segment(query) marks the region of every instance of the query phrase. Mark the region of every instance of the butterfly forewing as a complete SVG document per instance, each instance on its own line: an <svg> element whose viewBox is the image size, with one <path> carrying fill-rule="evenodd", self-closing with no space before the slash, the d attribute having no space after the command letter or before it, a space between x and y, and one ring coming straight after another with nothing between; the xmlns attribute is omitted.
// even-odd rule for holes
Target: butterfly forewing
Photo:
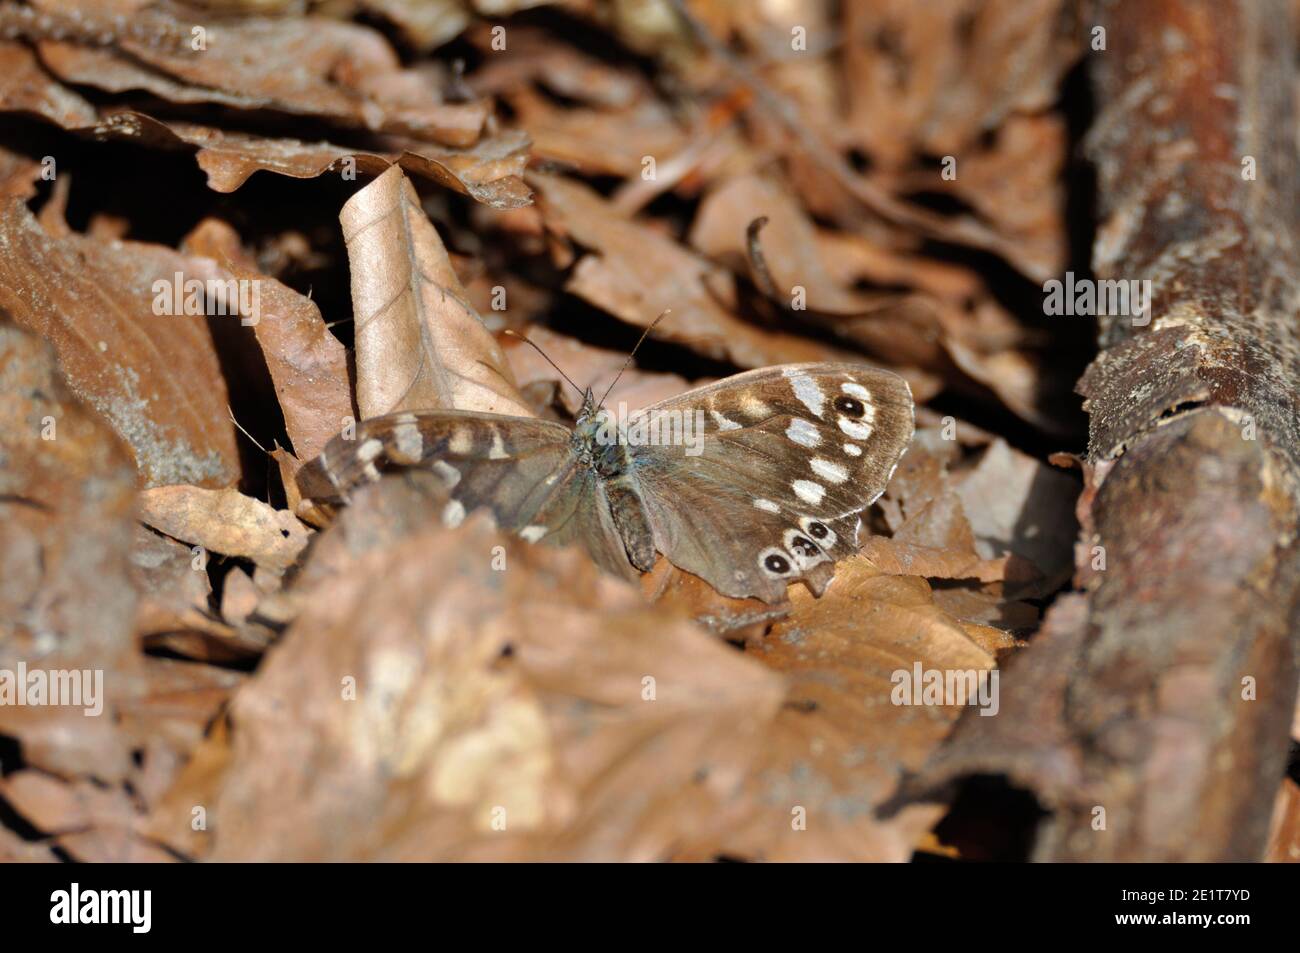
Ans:
<svg viewBox="0 0 1300 953"><path fill-rule="evenodd" d="M857 550L861 513L880 496L913 433L913 403L906 381L892 373L849 364L806 364L763 369L738 375L647 408L643 413L653 420L690 412L704 427L703 439L694 446L683 442L634 445L631 449L632 475L646 508L658 548L673 564L701 576L726 595L780 600L789 582L802 579L817 593L829 582L836 561ZM647 429L661 434L673 428L662 424Z"/></svg>
<svg viewBox="0 0 1300 953"><path fill-rule="evenodd" d="M432 472L447 493L441 516L446 525L457 526L467 513L482 506L491 510L499 527L532 543L544 539L555 544L582 542L602 567L625 576L635 575L614 526L599 477L579 463L571 447L572 429L561 424L535 418L443 410L399 413L361 422L353 438L336 437L298 476L303 495L320 500L345 500L355 487L379 479L384 470L415 468Z"/></svg>

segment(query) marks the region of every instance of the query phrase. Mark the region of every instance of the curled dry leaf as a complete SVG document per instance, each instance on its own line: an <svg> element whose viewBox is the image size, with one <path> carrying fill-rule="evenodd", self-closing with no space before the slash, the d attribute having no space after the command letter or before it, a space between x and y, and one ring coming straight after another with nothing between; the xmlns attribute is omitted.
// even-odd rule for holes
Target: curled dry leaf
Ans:
<svg viewBox="0 0 1300 953"><path fill-rule="evenodd" d="M468 4L457 0L359 0L363 6L390 21L401 30L404 37L417 49L426 50L439 46L459 35L470 24L470 12Z"/></svg>
<svg viewBox="0 0 1300 953"><path fill-rule="evenodd" d="M146 485L187 482L208 486L233 484L239 473L234 428L226 413L227 396L205 315L173 313L175 301L186 296L175 280L193 277L195 262L166 247L70 234L58 239L47 234L20 200L10 198L0 208L0 304L17 322L53 343L72 391L107 419L132 450Z"/></svg>
<svg viewBox="0 0 1300 953"><path fill-rule="evenodd" d="M135 631L139 636L190 629L226 634L229 630L207 612L212 583L203 568L203 557L184 545L141 526L136 526L134 534L131 559L136 587L141 596L135 623Z"/></svg>
<svg viewBox="0 0 1300 953"><path fill-rule="evenodd" d="M628 107L642 97L652 94L652 86L636 67L618 65L583 51L575 46L558 43L550 31L519 23L512 24L509 34L511 57L490 56L467 80L470 88L482 95L508 95L535 83L566 99L612 108ZM472 32L470 39L480 51L491 52L492 34L490 29L481 26ZM533 123L524 123L530 129Z"/></svg>
<svg viewBox="0 0 1300 953"><path fill-rule="evenodd" d="M139 112L124 110L106 114L90 128L96 137L127 139L160 146L197 148L196 163L207 174L209 188L222 193L235 192L258 170L298 178L313 178L329 172L380 174L395 165L496 208L523 207L531 202L531 194L521 177L529 157L529 136L518 129L483 138L464 149L437 146L402 137L386 137L387 149L372 151L325 141L310 142L221 129L181 120L162 121Z"/></svg>
<svg viewBox="0 0 1300 953"><path fill-rule="evenodd" d="M680 343L705 356L750 368L780 363L853 360L846 352L783 331L767 330L739 319L714 293L729 293L733 287L730 275L670 239L622 216L595 192L576 182L556 177L530 174L527 181L538 191L547 228L593 251L575 266L567 284L569 290L628 323L646 327L666 308L673 313L656 328L655 337Z"/></svg>
<svg viewBox="0 0 1300 953"><path fill-rule="evenodd" d="M126 791L117 787L105 788L87 781L68 783L33 770L23 770L0 780L0 797L39 832L51 838L51 844L65 850L76 860L86 862L167 862L176 859L160 848L143 842L135 835L141 819Z"/></svg>
<svg viewBox="0 0 1300 953"><path fill-rule="evenodd" d="M244 252L233 229L219 220L207 219L187 237L185 245L189 251L215 260L221 269L214 277L255 283L259 290L259 313L252 329L264 357L296 456L303 460L316 456L324 445L343 428L346 418L354 416L345 348L328 330L315 303L276 280L261 274L250 256Z"/></svg>
<svg viewBox="0 0 1300 953"><path fill-rule="evenodd" d="M355 327L358 407L364 419L402 410L449 408L522 416L535 415L516 387L500 347L467 300L438 234L421 208L417 194L399 168L392 167L347 202L340 215L349 256Z"/></svg>
<svg viewBox="0 0 1300 953"><path fill-rule="evenodd" d="M411 136L456 147L470 146L478 139L488 115L488 103L444 103L436 101L427 82L416 72L402 70L397 56L380 33L364 26L321 17L296 18L242 17L203 22L205 48L191 49L193 22L155 10L147 13L158 18L160 29L181 39L180 43L147 42L129 36L120 38L117 48L47 41L40 44L41 60L56 75L69 83L118 92L143 89L170 103L211 102L243 109L265 109L328 120L343 126Z"/></svg>
<svg viewBox="0 0 1300 953"><path fill-rule="evenodd" d="M0 41L0 110L37 116L64 128L78 128L94 125L98 112L93 104L49 75L42 67L31 49L18 42Z"/></svg>
<svg viewBox="0 0 1300 953"><path fill-rule="evenodd" d="M861 293L832 275L824 263L816 227L794 196L766 177L754 174L730 178L706 195L692 226L690 241L701 252L751 279L782 311L806 326L824 327L873 354L895 364L941 369L946 359L939 345L941 329L938 317L940 303L925 295L893 291Z"/></svg>
<svg viewBox="0 0 1300 953"><path fill-rule="evenodd" d="M141 520L148 525L178 540L202 546L210 552L250 559L258 565L278 573L288 569L296 560L308 542L310 531L288 511L275 509L267 504L230 489L215 491L192 486L179 485L154 488L143 492L140 497Z"/></svg>
<svg viewBox="0 0 1300 953"><path fill-rule="evenodd" d="M845 83L856 92L849 100L847 136L883 163L893 167L913 151L935 156L964 154L983 133L1014 112L1032 113L1048 107L1057 96L1061 77L1070 69L1081 49L1076 34L1066 29L1072 20L1064 0L997 1L964 0L946 5L854 5L846 9L845 35L853 39L845 48Z"/></svg>
<svg viewBox="0 0 1300 953"><path fill-rule="evenodd" d="M671 168L669 157L683 153L691 144L691 138L663 103L652 99L643 99L632 106L615 111L558 108L536 93L518 92L508 98L521 124L528 130L538 158L566 164L590 174L616 175L625 178L640 177L646 156L660 157L665 175Z"/></svg>
<svg viewBox="0 0 1300 953"><path fill-rule="evenodd" d="M789 305L792 289L797 286L805 289L807 308L821 311L850 313L864 311L877 306L875 299L844 287L829 274L821 259L812 222L793 196L785 192L769 178L756 174L733 177L709 191L691 227L690 243L702 253L742 273L747 270L746 231L752 221L761 217L768 220L761 233L764 256L784 305Z"/></svg>

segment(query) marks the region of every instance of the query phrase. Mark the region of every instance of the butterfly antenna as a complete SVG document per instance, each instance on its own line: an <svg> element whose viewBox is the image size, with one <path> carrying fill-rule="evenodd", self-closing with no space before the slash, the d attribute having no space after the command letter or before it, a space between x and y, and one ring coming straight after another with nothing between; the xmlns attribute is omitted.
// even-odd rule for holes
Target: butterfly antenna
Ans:
<svg viewBox="0 0 1300 953"><path fill-rule="evenodd" d="M585 399L586 392L575 383L568 376L539 346L526 337L510 329L506 329L504 334L517 338L535 349L561 376L568 383Z"/></svg>
<svg viewBox="0 0 1300 953"><path fill-rule="evenodd" d="M631 364L637 351L658 323L666 316L671 313L671 309L665 309L647 327L629 354L624 364L602 397L598 405L603 407L605 401L623 374Z"/></svg>

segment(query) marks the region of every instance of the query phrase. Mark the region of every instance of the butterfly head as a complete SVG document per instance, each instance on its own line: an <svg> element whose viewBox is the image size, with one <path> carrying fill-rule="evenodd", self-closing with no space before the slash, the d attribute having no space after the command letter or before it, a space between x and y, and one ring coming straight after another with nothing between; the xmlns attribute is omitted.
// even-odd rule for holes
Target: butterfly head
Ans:
<svg viewBox="0 0 1300 953"><path fill-rule="evenodd" d="M591 388L587 387L584 392L583 402L576 419L576 424L580 428L594 420L600 409L600 405L597 401Z"/></svg>

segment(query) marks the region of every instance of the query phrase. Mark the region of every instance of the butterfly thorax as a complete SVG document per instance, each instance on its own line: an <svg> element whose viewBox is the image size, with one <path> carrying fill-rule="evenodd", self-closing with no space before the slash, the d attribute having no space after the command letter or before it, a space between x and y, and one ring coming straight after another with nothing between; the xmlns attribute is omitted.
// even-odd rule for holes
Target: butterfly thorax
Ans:
<svg viewBox="0 0 1300 953"><path fill-rule="evenodd" d="M570 445L579 462L597 476L609 508L610 517L631 564L641 571L648 571L655 562L655 545L648 515L632 474L631 453L619 428L588 391L574 427Z"/></svg>
<svg viewBox="0 0 1300 953"><path fill-rule="evenodd" d="M605 480L612 480L628 472L630 465L628 448L619 429L603 409L597 405L590 391L585 394L583 406L576 420L571 445L580 462Z"/></svg>

